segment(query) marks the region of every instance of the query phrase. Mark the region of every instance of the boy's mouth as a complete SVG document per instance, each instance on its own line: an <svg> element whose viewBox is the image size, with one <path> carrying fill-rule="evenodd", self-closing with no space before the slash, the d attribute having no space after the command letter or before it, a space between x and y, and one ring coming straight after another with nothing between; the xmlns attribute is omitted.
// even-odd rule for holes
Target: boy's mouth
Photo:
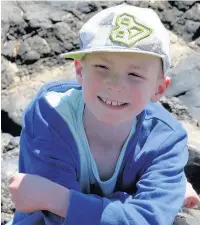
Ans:
<svg viewBox="0 0 200 225"><path fill-rule="evenodd" d="M99 96L97 96L100 101L109 107L114 108L123 108L129 104L127 103L126 103L114 101L109 100Z"/></svg>

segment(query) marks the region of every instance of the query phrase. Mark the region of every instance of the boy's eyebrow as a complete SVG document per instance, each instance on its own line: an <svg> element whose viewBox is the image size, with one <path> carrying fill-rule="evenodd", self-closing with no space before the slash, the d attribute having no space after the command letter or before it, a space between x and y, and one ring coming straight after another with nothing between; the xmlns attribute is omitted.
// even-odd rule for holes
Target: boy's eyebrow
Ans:
<svg viewBox="0 0 200 225"><path fill-rule="evenodd" d="M131 64L129 68L132 69L140 70L141 71L146 72L146 71L145 67L139 65ZM112 60L108 59L103 56L99 56L100 58L101 59L106 62L110 64L114 64Z"/></svg>
<svg viewBox="0 0 200 225"><path fill-rule="evenodd" d="M137 65L131 64L130 67L130 69L134 69L144 71L145 72L146 71L145 67L144 67Z"/></svg>
<svg viewBox="0 0 200 225"><path fill-rule="evenodd" d="M108 64L113 64L112 60L110 60L106 58L105 58L102 56L100 56L100 60L101 59L104 61L110 63Z"/></svg>

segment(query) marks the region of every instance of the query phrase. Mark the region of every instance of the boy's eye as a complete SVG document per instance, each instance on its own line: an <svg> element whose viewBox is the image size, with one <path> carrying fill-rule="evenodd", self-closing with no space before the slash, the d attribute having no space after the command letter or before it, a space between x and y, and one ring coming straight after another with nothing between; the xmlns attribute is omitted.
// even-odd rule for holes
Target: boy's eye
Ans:
<svg viewBox="0 0 200 225"><path fill-rule="evenodd" d="M143 77L137 74L133 73L129 73L128 75L139 78L142 78L143 80Z"/></svg>
<svg viewBox="0 0 200 225"><path fill-rule="evenodd" d="M104 65L93 65L97 68L99 68L108 70L108 67Z"/></svg>

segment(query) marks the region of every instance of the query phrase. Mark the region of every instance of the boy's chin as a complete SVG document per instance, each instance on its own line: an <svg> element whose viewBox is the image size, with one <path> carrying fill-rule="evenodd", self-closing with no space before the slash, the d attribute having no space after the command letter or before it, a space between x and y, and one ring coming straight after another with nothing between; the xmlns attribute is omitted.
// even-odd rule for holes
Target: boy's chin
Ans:
<svg viewBox="0 0 200 225"><path fill-rule="evenodd" d="M126 122L131 121L127 119L125 121L125 118L119 118L111 116L109 117L100 117L100 115L97 119L101 122L106 124L107 125L116 126Z"/></svg>

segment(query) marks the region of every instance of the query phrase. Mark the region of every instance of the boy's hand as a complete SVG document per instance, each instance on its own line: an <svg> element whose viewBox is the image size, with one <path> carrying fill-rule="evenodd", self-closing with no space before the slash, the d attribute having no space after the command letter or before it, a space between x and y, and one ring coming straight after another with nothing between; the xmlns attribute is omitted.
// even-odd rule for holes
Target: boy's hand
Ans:
<svg viewBox="0 0 200 225"><path fill-rule="evenodd" d="M11 199L15 205L16 209L23 212L32 212L40 210L45 209L46 206L45 201L46 195L45 190L48 189L48 180L35 175L26 174L18 173L10 178L10 183L9 188L11 195Z"/></svg>
<svg viewBox="0 0 200 225"><path fill-rule="evenodd" d="M68 206L69 191L68 189L45 178L37 175L25 174L19 173L11 177L10 182L9 188L11 195L11 199L15 205L17 210L23 212L33 212L41 210L47 210L55 213L61 216L66 216L67 204Z"/></svg>
<svg viewBox="0 0 200 225"><path fill-rule="evenodd" d="M187 208L192 208L196 206L196 205L200 203L200 198L196 192L193 188L191 184L188 181L187 183L185 197L184 204L183 206Z"/></svg>

